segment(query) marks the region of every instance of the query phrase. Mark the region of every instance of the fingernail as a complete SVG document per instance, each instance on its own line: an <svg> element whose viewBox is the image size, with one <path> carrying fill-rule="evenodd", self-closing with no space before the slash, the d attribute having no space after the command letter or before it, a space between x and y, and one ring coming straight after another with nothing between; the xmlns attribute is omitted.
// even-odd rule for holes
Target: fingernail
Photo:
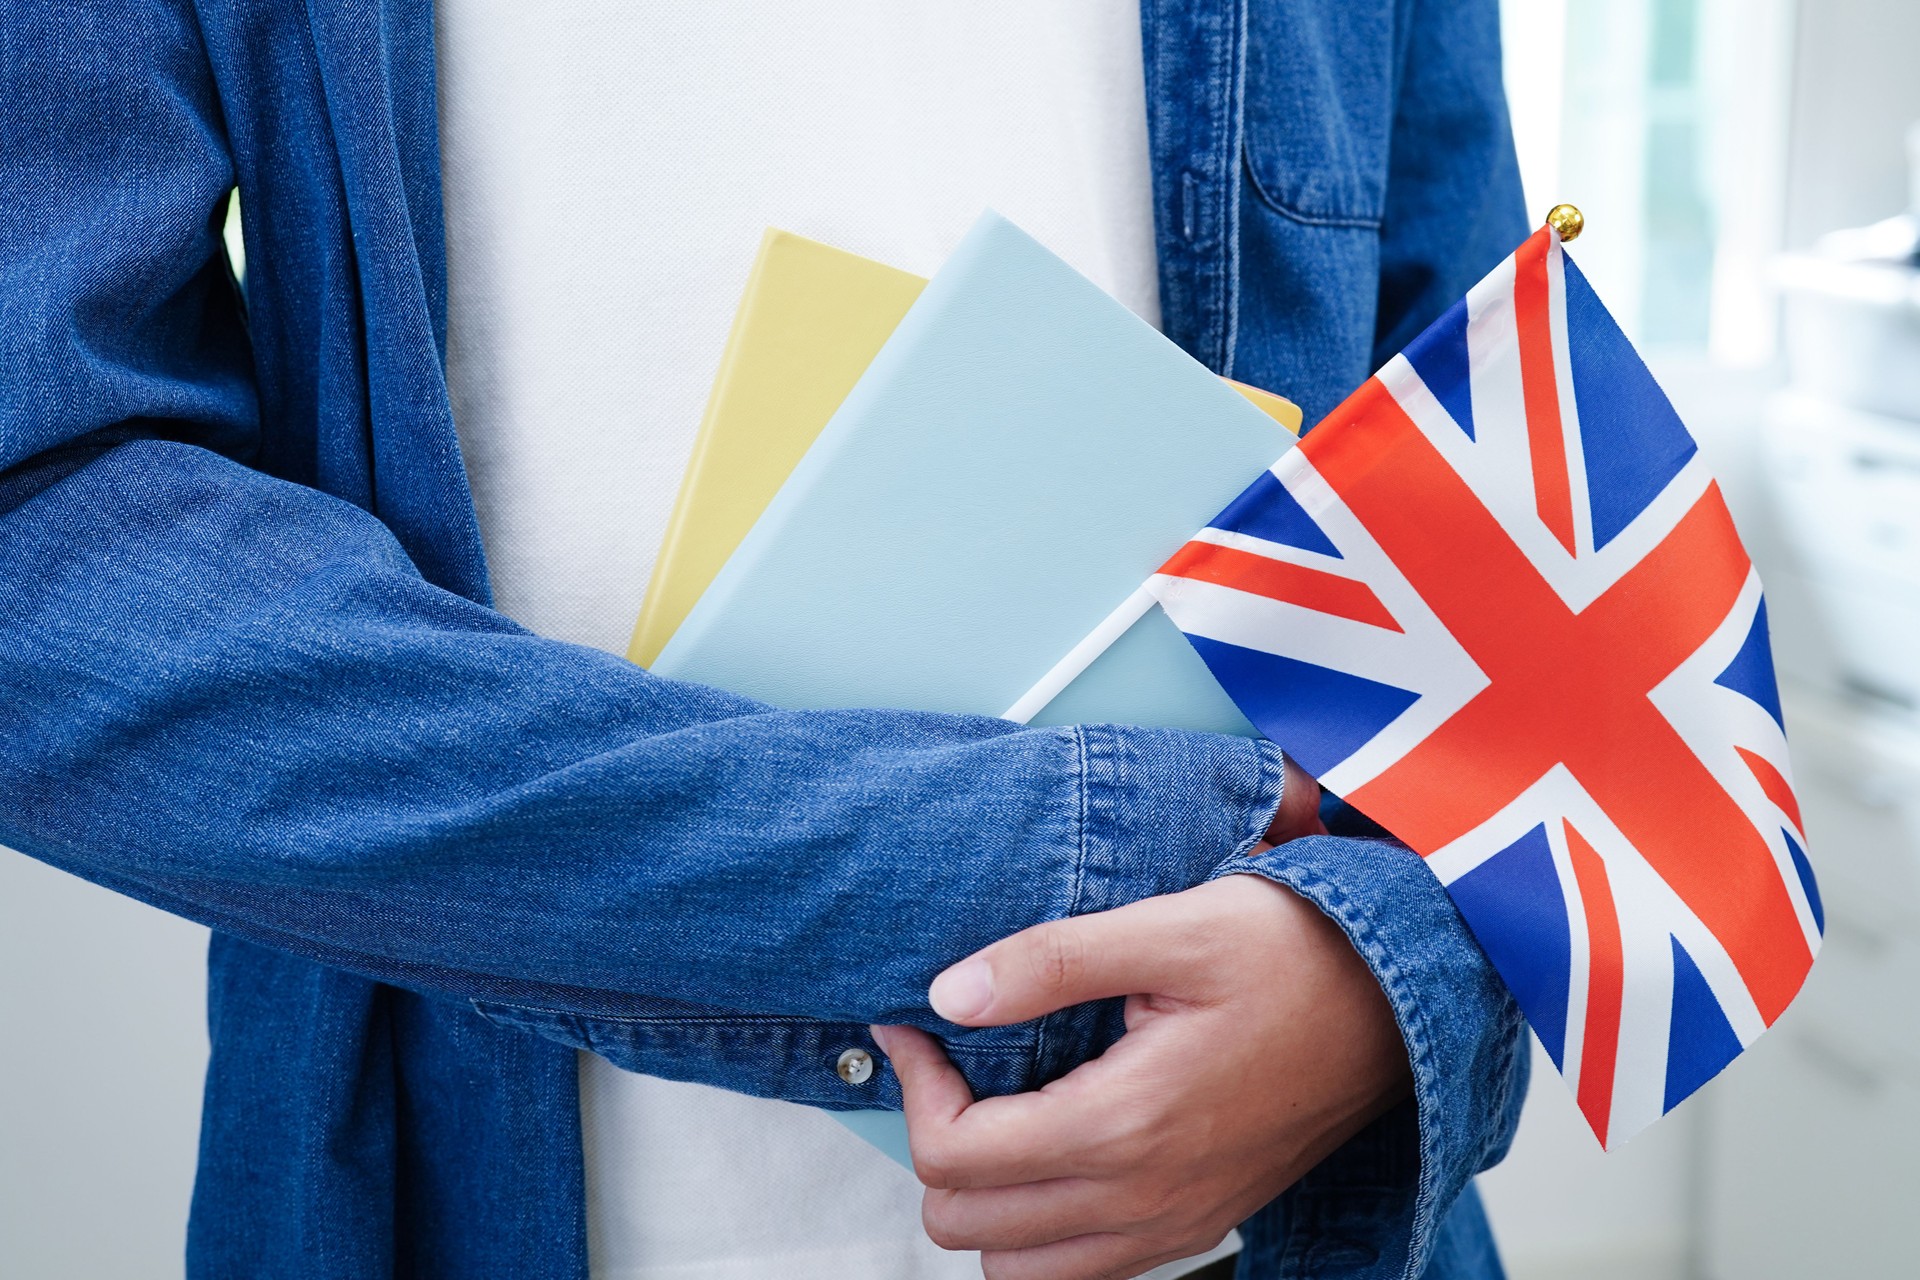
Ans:
<svg viewBox="0 0 1920 1280"><path fill-rule="evenodd" d="M884 1054L891 1055L886 1027L875 1025L869 1028L870 1035Z"/></svg>
<svg viewBox="0 0 1920 1280"><path fill-rule="evenodd" d="M935 1012L949 1021L962 1022L982 1015L992 1002L993 988L991 968L985 961L970 959L949 968L936 977L929 990L929 1000Z"/></svg>

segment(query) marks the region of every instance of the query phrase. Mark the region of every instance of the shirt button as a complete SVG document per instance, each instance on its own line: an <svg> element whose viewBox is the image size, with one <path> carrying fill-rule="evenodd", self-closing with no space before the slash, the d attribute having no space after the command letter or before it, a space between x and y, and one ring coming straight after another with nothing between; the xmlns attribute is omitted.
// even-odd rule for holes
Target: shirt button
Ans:
<svg viewBox="0 0 1920 1280"><path fill-rule="evenodd" d="M846 1082L853 1085L862 1085L872 1077L874 1070L874 1059L867 1051L857 1048L846 1049L839 1057L836 1066L837 1074Z"/></svg>

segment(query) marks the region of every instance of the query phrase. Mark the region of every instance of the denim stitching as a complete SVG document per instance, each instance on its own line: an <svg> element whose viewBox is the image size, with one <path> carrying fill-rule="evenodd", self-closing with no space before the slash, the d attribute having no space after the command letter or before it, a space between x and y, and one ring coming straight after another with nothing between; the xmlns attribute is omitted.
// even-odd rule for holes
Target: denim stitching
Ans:
<svg viewBox="0 0 1920 1280"><path fill-rule="evenodd" d="M583 1039L591 1039L589 1024L658 1028L763 1028L796 1029L806 1026L810 1020L772 1015L696 1015L681 1017L657 1015L604 1015L505 1003L470 1000L475 1012L491 1024L535 1030L538 1020L550 1019L566 1026ZM963 1045L953 1048L956 1053L969 1056L1018 1057L1027 1052L1023 1047L1012 1045ZM857 1027L855 1023L813 1022L812 1025ZM520 1019L517 1014L533 1015Z"/></svg>
<svg viewBox="0 0 1920 1280"><path fill-rule="evenodd" d="M481 1015L489 1018L504 1011L550 1018L638 1025L656 1024L713 1025L794 1025L799 1019L775 1015L727 1014L674 1016L664 1015L629 1015L586 1013L580 1011L495 1001L476 1000L469 1001Z"/></svg>
<svg viewBox="0 0 1920 1280"><path fill-rule="evenodd" d="M1509 1115L1520 1075L1523 1056L1530 1048L1530 1043L1522 1036L1527 1025L1517 1003L1510 1002L1504 1018L1510 1047L1505 1056L1499 1084L1498 1103L1495 1112L1502 1115ZM1488 1168L1493 1154L1503 1135L1489 1132L1481 1141L1475 1172L1483 1171ZM1506 1145L1510 1146L1513 1136L1511 1132L1504 1135Z"/></svg>
<svg viewBox="0 0 1920 1280"><path fill-rule="evenodd" d="M1245 147L1246 54L1248 38L1248 6L1245 0L1237 4L1237 19L1231 41L1231 68L1228 136L1222 149L1221 165L1229 198L1224 201L1227 221L1225 269L1222 274L1224 328L1221 372L1227 376L1233 376L1238 337L1240 250L1240 198L1232 180L1236 169L1234 162L1234 140L1238 138L1241 149Z"/></svg>
<svg viewBox="0 0 1920 1280"><path fill-rule="evenodd" d="M1235 848L1232 857L1243 858L1249 856L1271 828L1285 799L1286 778L1284 752L1268 739L1261 739L1255 744L1261 772L1254 804L1257 825ZM1216 878L1222 873L1217 869L1209 878ZM1273 797L1271 803L1266 802L1269 795Z"/></svg>
<svg viewBox="0 0 1920 1280"><path fill-rule="evenodd" d="M1403 972L1392 961L1369 921L1345 891L1309 868L1248 865L1236 868L1229 864L1217 870L1210 880L1229 874L1255 873L1301 893L1341 926L1387 994L1399 1023L1403 1010L1407 1011L1402 1029L1414 1078L1416 1106L1420 1115L1437 1114L1442 1108L1436 1090L1438 1072L1432 1061L1432 1037L1424 1007L1410 997ZM1423 1123L1418 1125L1421 1165L1416 1192L1414 1221L1404 1276L1411 1280L1420 1273L1416 1265L1433 1235L1436 1194L1432 1176L1435 1169L1444 1167L1448 1144L1446 1135Z"/></svg>
<svg viewBox="0 0 1920 1280"><path fill-rule="evenodd" d="M1222 208L1221 217L1231 219L1234 211L1227 206L1235 205L1231 169L1234 77L1233 73L1234 43L1232 33L1219 42L1219 55L1216 77L1229 96L1224 110L1219 113L1215 154L1210 169ZM1214 303L1219 325L1216 367L1225 370L1229 356L1228 339L1229 325L1227 317L1232 264L1227 232L1222 228L1222 258L1214 275Z"/></svg>
<svg viewBox="0 0 1920 1280"><path fill-rule="evenodd" d="M1068 904L1068 918L1078 915L1083 904L1084 870L1087 853L1091 780L1087 734L1084 727L1075 725L1071 731L1076 753L1078 784L1076 788L1078 807L1074 862L1071 871ZM1065 1015L1067 1010L1037 1020L1033 1040L1028 1080L1037 1086L1044 1066L1049 1029L1057 1019Z"/></svg>
<svg viewBox="0 0 1920 1280"><path fill-rule="evenodd" d="M1258 197L1275 213L1299 224L1311 227L1355 229L1380 231L1384 225L1384 214L1371 216L1354 214L1315 214L1299 209L1273 192L1262 178L1253 158L1251 144L1247 143L1243 147L1243 168L1248 182Z"/></svg>

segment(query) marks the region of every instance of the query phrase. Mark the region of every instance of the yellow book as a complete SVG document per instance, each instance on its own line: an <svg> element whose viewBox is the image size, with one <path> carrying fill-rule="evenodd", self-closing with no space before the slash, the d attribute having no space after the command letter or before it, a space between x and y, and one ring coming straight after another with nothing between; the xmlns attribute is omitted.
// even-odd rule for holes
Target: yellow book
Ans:
<svg viewBox="0 0 1920 1280"><path fill-rule="evenodd" d="M926 279L785 231L767 230L730 333L683 481L656 562L628 654L636 664L650 665L875 356L926 284Z"/></svg>
<svg viewBox="0 0 1920 1280"><path fill-rule="evenodd" d="M1302 410L1292 402L1281 396L1228 378L1222 380L1294 435L1298 435L1302 425Z"/></svg>
<svg viewBox="0 0 1920 1280"><path fill-rule="evenodd" d="M733 324L694 447L650 580L627 657L644 667L653 662L877 354L926 284L926 279L783 230L767 230ZM1300 431L1301 410L1280 396L1229 380L1230 385L1292 433Z"/></svg>

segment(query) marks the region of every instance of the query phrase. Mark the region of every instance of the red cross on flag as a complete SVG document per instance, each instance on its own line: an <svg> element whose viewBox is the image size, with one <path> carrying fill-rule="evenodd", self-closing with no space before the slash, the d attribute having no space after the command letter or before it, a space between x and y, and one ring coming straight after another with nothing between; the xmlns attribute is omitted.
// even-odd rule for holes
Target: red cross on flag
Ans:
<svg viewBox="0 0 1920 1280"><path fill-rule="evenodd" d="M1543 229L1307 436L1163 567L1150 588L1248 718L1332 790L1426 857L1510 987L1604 1146L1629 1138L1711 1078L1779 1016L1802 984L1819 944L1823 917L1793 790L1760 582L1690 434L1551 231Z"/></svg>

